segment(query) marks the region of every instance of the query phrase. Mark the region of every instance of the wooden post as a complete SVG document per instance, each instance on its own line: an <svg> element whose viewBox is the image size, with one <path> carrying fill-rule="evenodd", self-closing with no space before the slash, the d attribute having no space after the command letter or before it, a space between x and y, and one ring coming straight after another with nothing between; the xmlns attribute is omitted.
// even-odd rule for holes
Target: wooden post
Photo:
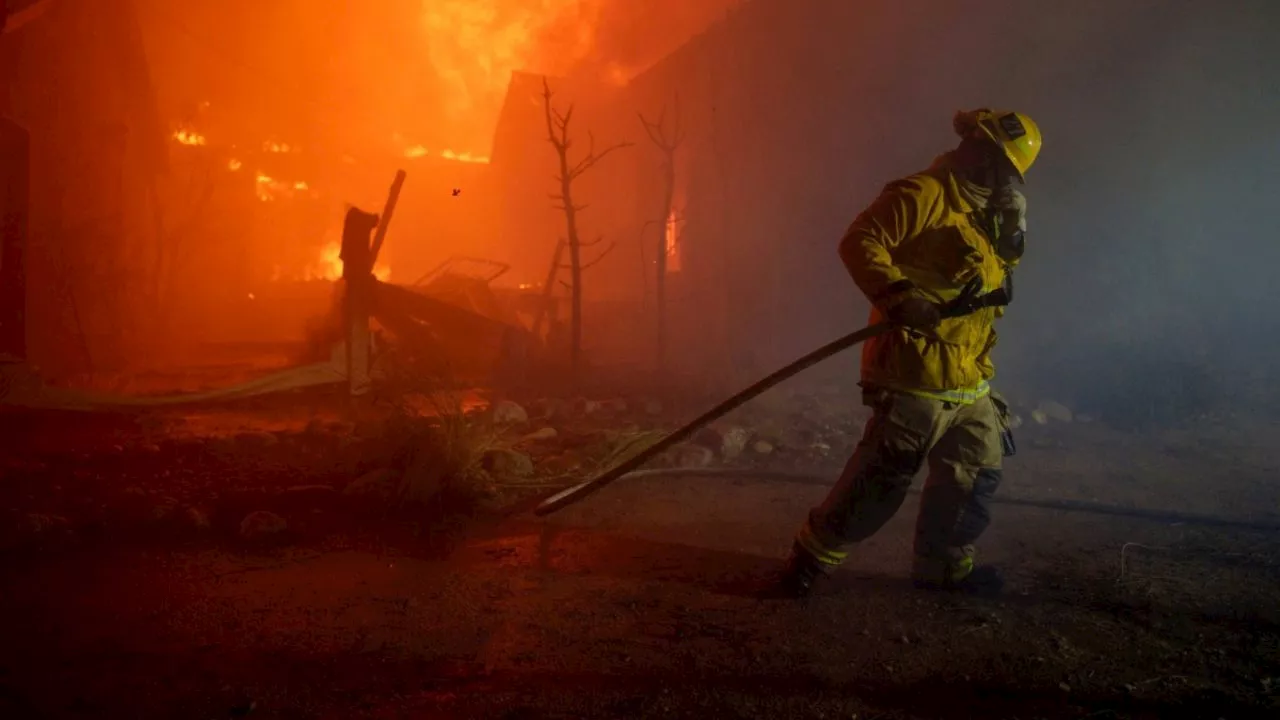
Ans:
<svg viewBox="0 0 1280 720"><path fill-rule="evenodd" d="M369 319L372 312L374 284L370 235L379 224L379 217L353 207L348 210L344 222L340 257L343 263L343 281L345 289L343 308L343 320L347 375L350 394L354 396L365 394L372 387L369 373L371 341Z"/></svg>
<svg viewBox="0 0 1280 720"><path fill-rule="evenodd" d="M378 257L386 236L388 227L394 213L402 187L406 178L406 172L402 169L397 171L382 213L380 222L375 232L370 259L370 270Z"/></svg>
<svg viewBox="0 0 1280 720"><path fill-rule="evenodd" d="M8 118L0 118L0 157L6 158L0 168L0 277L0 357L20 362L27 360L26 309L26 252L28 245L30 177L30 138L26 130Z"/></svg>

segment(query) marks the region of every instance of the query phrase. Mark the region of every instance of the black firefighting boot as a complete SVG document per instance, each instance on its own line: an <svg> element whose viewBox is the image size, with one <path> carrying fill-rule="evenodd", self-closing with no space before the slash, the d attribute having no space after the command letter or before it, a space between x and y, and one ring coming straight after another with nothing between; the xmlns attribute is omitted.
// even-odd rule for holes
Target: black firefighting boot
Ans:
<svg viewBox="0 0 1280 720"><path fill-rule="evenodd" d="M938 590L987 597L996 596L1002 591L1004 584L1004 576L997 567L989 565L975 565L972 556L950 561L917 557L913 568L912 579L917 589Z"/></svg>
<svg viewBox="0 0 1280 720"><path fill-rule="evenodd" d="M816 581L825 574L821 563L808 551L798 544L796 544L780 576L775 584L765 594L770 597L799 599L809 596Z"/></svg>

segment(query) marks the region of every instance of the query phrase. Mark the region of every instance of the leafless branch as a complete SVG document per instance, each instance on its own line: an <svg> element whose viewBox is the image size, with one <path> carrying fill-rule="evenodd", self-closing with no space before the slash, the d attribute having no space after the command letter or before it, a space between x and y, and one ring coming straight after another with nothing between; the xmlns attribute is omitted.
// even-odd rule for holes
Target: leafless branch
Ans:
<svg viewBox="0 0 1280 720"><path fill-rule="evenodd" d="M603 236L601 235L594 240L589 242L580 241L579 244L580 247L591 247L596 245L603 241Z"/></svg>
<svg viewBox="0 0 1280 720"><path fill-rule="evenodd" d="M575 179L580 176L609 154L620 149L632 146L632 142L624 141L612 145L597 153L595 149L594 135L588 132L589 146L588 152L584 158L571 168L569 174L571 179Z"/></svg>
<svg viewBox="0 0 1280 720"><path fill-rule="evenodd" d="M642 126L652 143L660 148L664 147L665 142L662 136L661 126L655 123L648 121L642 113L637 113Z"/></svg>
<svg viewBox="0 0 1280 720"><path fill-rule="evenodd" d="M599 254L596 258L589 262L582 264L581 269L584 270L591 268L600 262L616 248L616 242L612 242L608 247Z"/></svg>
<svg viewBox="0 0 1280 720"><path fill-rule="evenodd" d="M680 109L679 93L673 93L673 100L674 110L672 148L680 146L683 142L685 137L682 125L682 115Z"/></svg>
<svg viewBox="0 0 1280 720"><path fill-rule="evenodd" d="M554 116L555 120L560 118L559 113L554 110L551 103L553 95L551 91L546 77L544 75L543 79L544 93L543 91L544 104L544 110L548 140L560 153L565 151L563 131L561 137L557 137ZM567 121L561 124L562 129L567 125Z"/></svg>
<svg viewBox="0 0 1280 720"><path fill-rule="evenodd" d="M637 113L641 124L652 143L667 155L673 154L683 142L685 138L682 126L679 105L678 93L673 100L674 109L671 132L668 136L666 119L667 115L667 106L664 105L656 122L648 120L642 113Z"/></svg>

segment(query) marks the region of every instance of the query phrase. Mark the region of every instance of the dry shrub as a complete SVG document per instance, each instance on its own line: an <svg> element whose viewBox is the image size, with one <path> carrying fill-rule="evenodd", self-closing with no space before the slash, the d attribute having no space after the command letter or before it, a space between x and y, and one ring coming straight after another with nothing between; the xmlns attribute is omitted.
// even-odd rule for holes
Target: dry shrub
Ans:
<svg viewBox="0 0 1280 720"><path fill-rule="evenodd" d="M486 452L505 447L497 431L483 414L469 413L463 408L463 390L434 364L415 362L392 351L382 358L382 378L378 389L379 399L391 406L394 415L388 431L394 433L399 446L395 467L400 473L399 496L404 503L419 505L442 501L473 501L485 493L491 484L483 465Z"/></svg>

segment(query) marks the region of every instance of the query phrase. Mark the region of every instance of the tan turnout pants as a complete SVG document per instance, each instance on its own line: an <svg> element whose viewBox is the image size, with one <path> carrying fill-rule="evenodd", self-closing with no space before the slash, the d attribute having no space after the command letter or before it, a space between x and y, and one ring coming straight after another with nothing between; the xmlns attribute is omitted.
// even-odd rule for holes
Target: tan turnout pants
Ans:
<svg viewBox="0 0 1280 720"><path fill-rule="evenodd" d="M874 412L852 457L824 502L812 510L795 543L825 567L837 566L846 558L848 547L873 535L900 509L915 475L927 461L929 469L916 526L913 575L920 582L940 584L962 580L974 567L974 544L990 523L989 502L1000 483L1003 452L1001 433L1008 428L1008 408L998 396L983 397L971 404L948 402L895 391L867 390L863 400Z"/></svg>

